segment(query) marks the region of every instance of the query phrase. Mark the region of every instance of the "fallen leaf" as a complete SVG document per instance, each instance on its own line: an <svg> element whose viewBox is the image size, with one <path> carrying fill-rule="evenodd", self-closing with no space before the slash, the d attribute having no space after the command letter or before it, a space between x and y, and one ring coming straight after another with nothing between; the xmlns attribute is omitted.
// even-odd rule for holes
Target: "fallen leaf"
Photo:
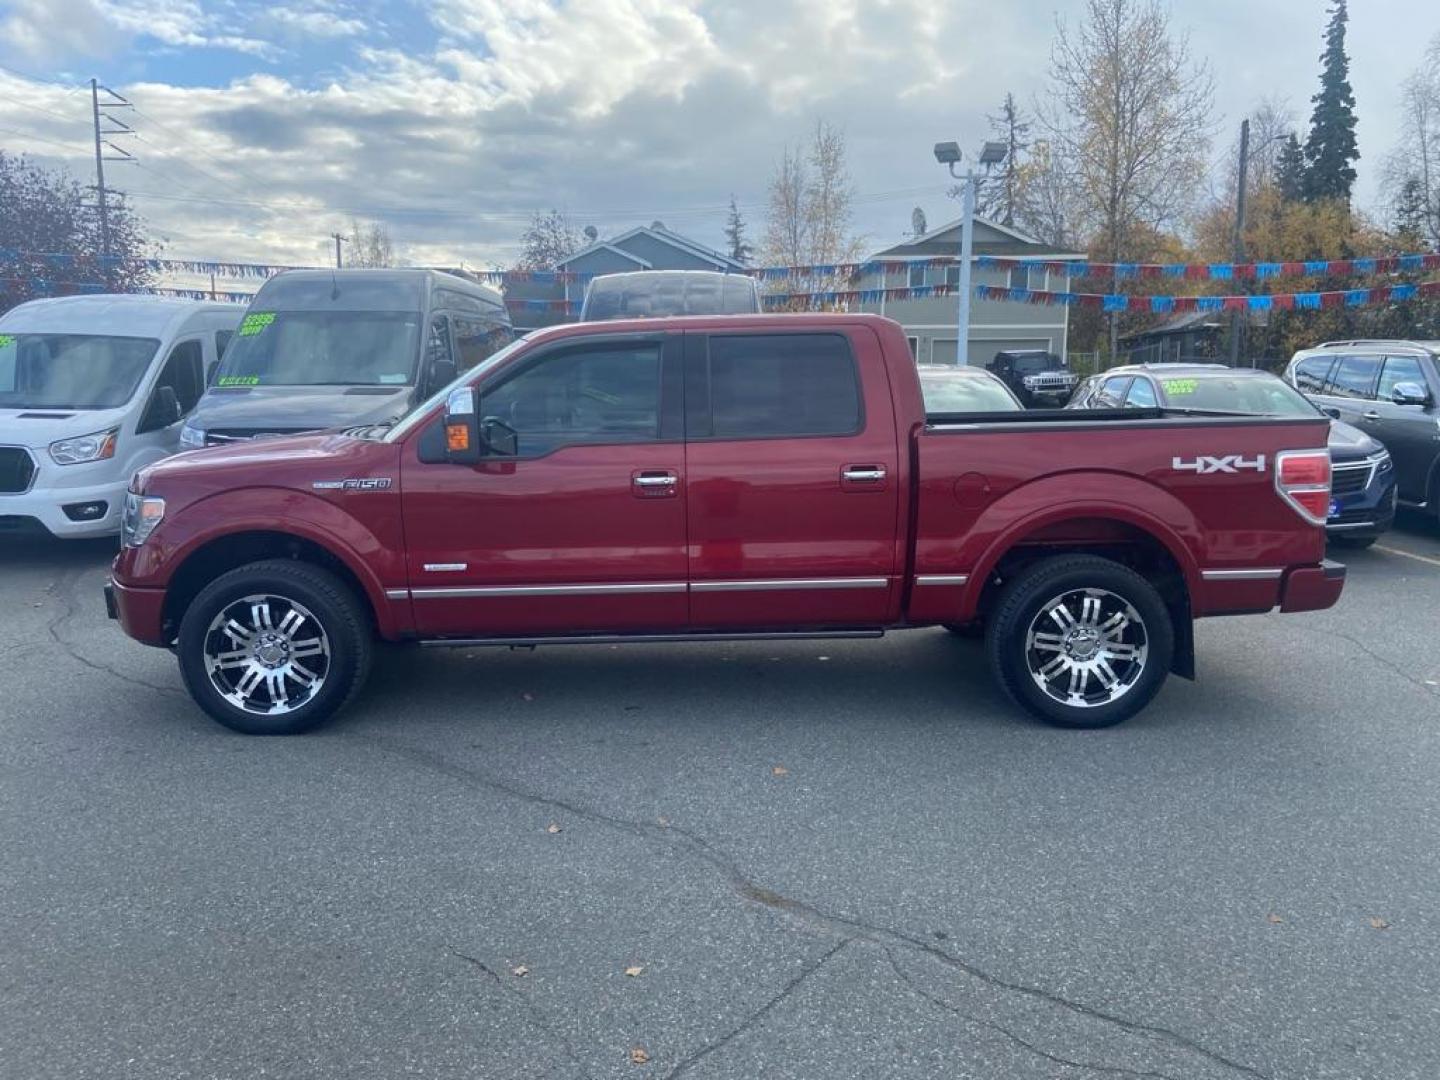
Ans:
<svg viewBox="0 0 1440 1080"><path fill-rule="evenodd" d="M624 970L624 975L631 977L636 977L643 973L644 967L640 965L633 965Z"/></svg>
<svg viewBox="0 0 1440 1080"><path fill-rule="evenodd" d="M1267 917L1267 921L1272 924L1282 924L1284 921L1282 917L1274 913L1270 913Z"/></svg>
<svg viewBox="0 0 1440 1080"><path fill-rule="evenodd" d="M648 1063L650 1059L648 1052L642 1046L635 1046L630 1051L630 1059L633 1064L640 1065Z"/></svg>
<svg viewBox="0 0 1440 1080"><path fill-rule="evenodd" d="M782 776L788 775L789 770L782 765L777 765L772 768L772 775L779 777Z"/></svg>
<svg viewBox="0 0 1440 1080"><path fill-rule="evenodd" d="M557 834L562 831L562 827L558 823L552 822L547 827L547 833L552 834Z"/></svg>
<svg viewBox="0 0 1440 1080"><path fill-rule="evenodd" d="M1384 930L1390 927L1388 921L1381 917L1371 917L1369 920L1371 927L1377 930Z"/></svg>
<svg viewBox="0 0 1440 1080"><path fill-rule="evenodd" d="M529 968L522 964L511 969L512 976L523 977L529 973Z"/></svg>

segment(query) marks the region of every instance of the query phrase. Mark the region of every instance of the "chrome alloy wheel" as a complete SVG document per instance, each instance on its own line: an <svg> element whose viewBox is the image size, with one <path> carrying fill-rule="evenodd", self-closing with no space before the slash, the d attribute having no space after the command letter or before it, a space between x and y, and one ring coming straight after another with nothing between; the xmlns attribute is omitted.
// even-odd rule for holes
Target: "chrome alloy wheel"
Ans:
<svg viewBox="0 0 1440 1080"><path fill-rule="evenodd" d="M256 594L242 597L225 606L210 623L204 640L205 668L214 689L230 704L251 714L274 715L290 713L315 697L330 671L331 653L329 637L312 612L296 601L278 595Z"/></svg>
<svg viewBox="0 0 1440 1080"><path fill-rule="evenodd" d="M1145 624L1135 608L1121 596L1103 589L1085 588L1066 591L1042 605L1031 622L1026 635L1026 664L1031 677L1047 696L1069 707L1094 708L1114 703L1132 689L1145 669L1148 641Z"/></svg>

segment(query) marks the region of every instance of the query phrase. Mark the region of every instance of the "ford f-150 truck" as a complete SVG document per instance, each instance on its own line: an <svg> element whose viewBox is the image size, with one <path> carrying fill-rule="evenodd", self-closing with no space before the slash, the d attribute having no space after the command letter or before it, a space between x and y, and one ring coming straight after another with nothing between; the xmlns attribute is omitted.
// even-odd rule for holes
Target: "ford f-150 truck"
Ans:
<svg viewBox="0 0 1440 1080"><path fill-rule="evenodd" d="M1008 695L1043 720L1070 728L1112 725L1142 709L1171 671L1192 678L1194 617L1329 608L1342 592L1344 567L1323 560L1330 479L1325 417L1280 419L1159 409L927 414L903 329L885 318L861 315L759 315L584 323L539 330L493 355L394 424L240 443L182 454L137 473L125 509L124 536L106 602L129 636L174 650L191 695L218 722L245 733L297 733L321 723L361 689L375 640L456 646L862 637L914 626L983 627L989 664Z"/></svg>

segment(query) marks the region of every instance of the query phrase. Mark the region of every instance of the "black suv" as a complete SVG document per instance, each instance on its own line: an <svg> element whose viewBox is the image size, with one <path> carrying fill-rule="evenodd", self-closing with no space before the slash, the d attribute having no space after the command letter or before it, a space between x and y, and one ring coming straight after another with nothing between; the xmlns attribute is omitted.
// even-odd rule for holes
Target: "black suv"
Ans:
<svg viewBox="0 0 1440 1080"><path fill-rule="evenodd" d="M1320 410L1283 381L1268 372L1249 369L1233 369L1217 364L1156 363L1115 368L1086 380L1066 407L1072 409L1168 407L1285 416L1314 416ZM1332 462L1332 500L1326 524L1328 538L1347 545L1361 547L1370 545L1393 523L1396 497L1395 471L1386 448L1363 431L1332 418L1327 442Z"/></svg>
<svg viewBox="0 0 1440 1080"><path fill-rule="evenodd" d="M1079 378L1070 371L1061 357L1043 350L1012 350L998 352L985 368L1004 382L1028 408L1042 405L1061 406L1070 398Z"/></svg>
<svg viewBox="0 0 1440 1080"><path fill-rule="evenodd" d="M1400 502L1440 516L1440 353L1440 343L1391 340L1354 340L1329 342L1297 353L1287 367L1285 379L1327 411L1368 433L1387 447L1396 467Z"/></svg>

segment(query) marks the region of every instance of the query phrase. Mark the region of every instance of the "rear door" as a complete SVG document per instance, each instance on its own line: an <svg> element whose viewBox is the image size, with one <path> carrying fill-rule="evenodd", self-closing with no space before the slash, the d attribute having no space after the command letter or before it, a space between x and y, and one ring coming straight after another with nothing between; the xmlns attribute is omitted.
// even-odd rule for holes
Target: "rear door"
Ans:
<svg viewBox="0 0 1440 1080"><path fill-rule="evenodd" d="M686 461L691 626L696 628L853 627L882 625L895 605L903 564L897 543L900 505L897 435L887 374L878 338L868 327L818 330L686 333Z"/></svg>
<svg viewBox="0 0 1440 1080"><path fill-rule="evenodd" d="M1364 429L1385 444L1395 462L1399 496L1409 502L1421 502L1427 499L1427 486L1432 467L1440 450L1437 434L1435 405L1397 404L1392 398L1394 388L1401 383L1412 383L1424 387L1428 386L1420 359L1413 355L1389 355L1384 358L1375 400L1371 407L1376 417Z"/></svg>
<svg viewBox="0 0 1440 1080"><path fill-rule="evenodd" d="M1375 395L1382 359L1379 355L1359 354L1344 354L1339 356L1331 369L1322 394L1315 399L1322 405L1338 409L1341 420L1371 432L1378 415L1374 409Z"/></svg>

